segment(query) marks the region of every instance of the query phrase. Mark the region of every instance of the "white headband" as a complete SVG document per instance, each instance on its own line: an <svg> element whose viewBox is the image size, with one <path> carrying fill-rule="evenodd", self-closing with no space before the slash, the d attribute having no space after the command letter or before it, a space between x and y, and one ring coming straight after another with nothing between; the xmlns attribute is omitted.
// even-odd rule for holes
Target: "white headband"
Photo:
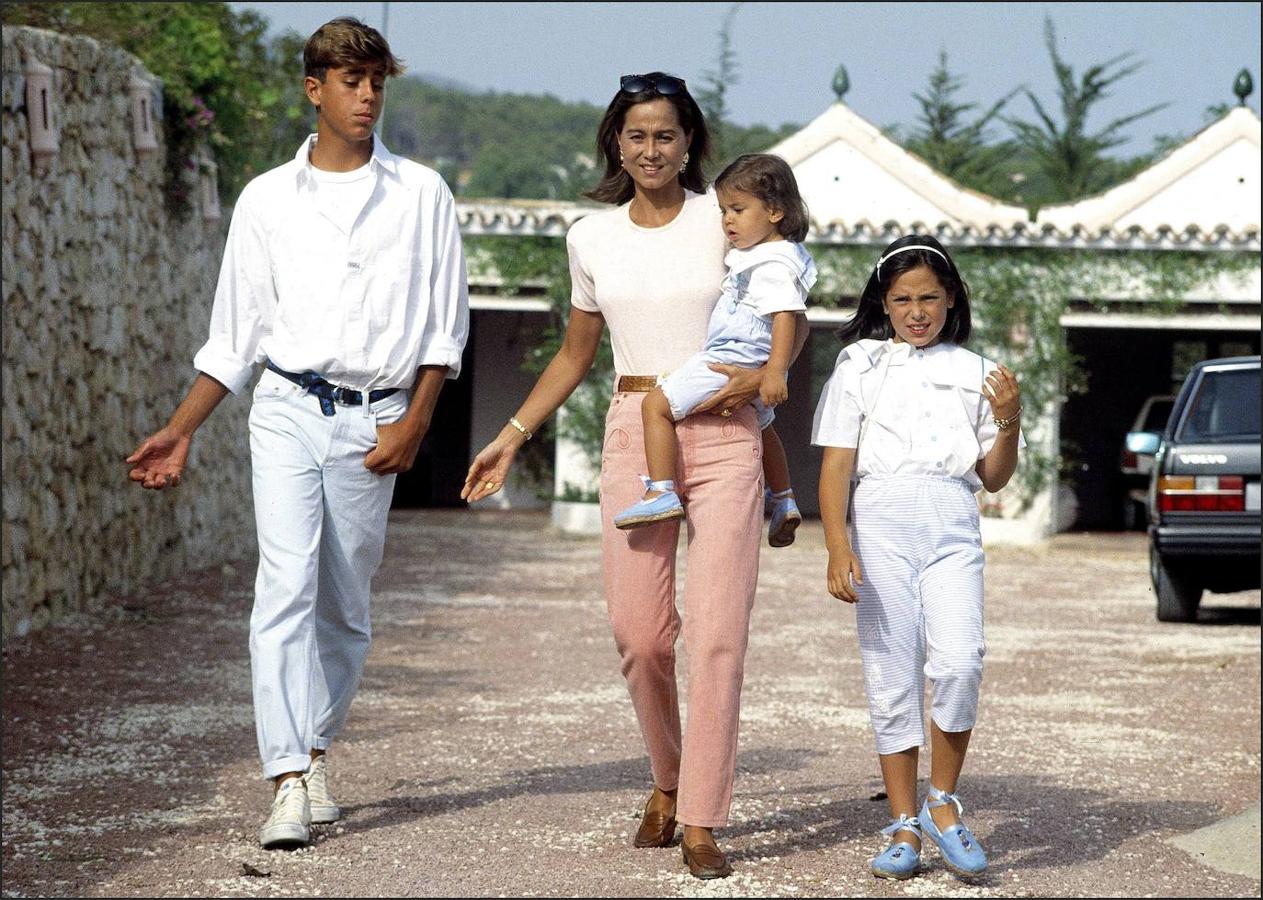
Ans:
<svg viewBox="0 0 1263 900"><path fill-rule="evenodd" d="M876 274L880 279L880 269L883 264L892 257L905 251L914 250L925 250L937 254L950 264L948 258L940 251L932 247L925 245L907 245L892 251L879 259L876 265Z"/></svg>

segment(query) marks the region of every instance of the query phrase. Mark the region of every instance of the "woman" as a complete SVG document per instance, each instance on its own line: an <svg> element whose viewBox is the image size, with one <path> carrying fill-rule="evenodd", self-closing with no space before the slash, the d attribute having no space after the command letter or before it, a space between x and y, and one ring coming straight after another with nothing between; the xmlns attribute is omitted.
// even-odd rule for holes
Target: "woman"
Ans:
<svg viewBox="0 0 1263 900"><path fill-rule="evenodd" d="M684 633L689 663L689 721L681 734L673 648L681 625L674 594L679 519L632 531L616 530L612 515L639 499L646 467L640 406L659 373L672 370L702 346L724 274L726 243L715 196L706 194L701 165L710 148L704 117L682 80L657 72L624 77L599 126L597 141L607 171L589 198L617 205L577 221L566 238L573 286L571 311L563 344L515 415L471 464L461 497L475 502L502 487L517 449L558 409L589 371L605 324L610 327L617 377L607 421L600 478L603 531L603 566L608 610L625 677L649 755L655 784L633 844L638 847L663 847L673 842L677 820L685 826L681 850L693 876L723 878L732 870L711 832L727 823L735 765L740 695L750 613L755 591L762 520L761 441L750 399L758 393L763 370L722 367L731 380L705 407L720 414L691 416L676 425L680 454L676 483L688 498L688 573L684 602Z"/></svg>

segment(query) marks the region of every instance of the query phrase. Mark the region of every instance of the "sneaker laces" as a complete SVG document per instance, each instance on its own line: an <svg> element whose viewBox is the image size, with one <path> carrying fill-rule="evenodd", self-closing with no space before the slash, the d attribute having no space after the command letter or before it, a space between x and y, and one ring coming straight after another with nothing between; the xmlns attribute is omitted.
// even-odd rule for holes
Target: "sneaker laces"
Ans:
<svg viewBox="0 0 1263 900"><path fill-rule="evenodd" d="M274 798L270 819L274 821L280 818L294 817L301 821L302 817L305 786L301 777L285 779Z"/></svg>
<svg viewBox="0 0 1263 900"><path fill-rule="evenodd" d="M309 799L318 804L325 804L332 803L327 781L327 766L323 754L313 759L308 772L302 777L308 791Z"/></svg>

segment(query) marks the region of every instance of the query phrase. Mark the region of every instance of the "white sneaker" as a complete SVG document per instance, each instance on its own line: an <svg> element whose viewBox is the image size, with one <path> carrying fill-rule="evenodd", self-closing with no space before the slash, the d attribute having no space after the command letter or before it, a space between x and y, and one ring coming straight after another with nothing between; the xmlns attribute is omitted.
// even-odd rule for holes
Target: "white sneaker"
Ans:
<svg viewBox="0 0 1263 900"><path fill-rule="evenodd" d="M323 754L314 758L307 773L303 777L310 804L310 821L315 824L326 824L340 820L341 812L328 787L328 768L325 755Z"/></svg>
<svg viewBox="0 0 1263 900"><path fill-rule="evenodd" d="M309 843L310 837L311 812L306 787L301 777L291 777L282 782L275 795L270 814L259 834L260 844L265 848Z"/></svg>

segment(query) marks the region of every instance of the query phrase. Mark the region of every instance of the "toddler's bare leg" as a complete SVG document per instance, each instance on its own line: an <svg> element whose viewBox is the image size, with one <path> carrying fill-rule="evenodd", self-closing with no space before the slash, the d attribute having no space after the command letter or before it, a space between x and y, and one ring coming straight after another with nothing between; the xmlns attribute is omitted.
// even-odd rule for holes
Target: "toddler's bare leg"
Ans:
<svg viewBox="0 0 1263 900"><path fill-rule="evenodd" d="M763 449L762 461L766 488L775 494L792 488L785 450L772 424L762 431Z"/></svg>
<svg viewBox="0 0 1263 900"><path fill-rule="evenodd" d="M654 389L644 400L642 406L642 416L648 474L652 481L670 480L675 478L677 450L674 420L665 394L659 389ZM662 492L647 492L645 496L649 498L658 496Z"/></svg>

